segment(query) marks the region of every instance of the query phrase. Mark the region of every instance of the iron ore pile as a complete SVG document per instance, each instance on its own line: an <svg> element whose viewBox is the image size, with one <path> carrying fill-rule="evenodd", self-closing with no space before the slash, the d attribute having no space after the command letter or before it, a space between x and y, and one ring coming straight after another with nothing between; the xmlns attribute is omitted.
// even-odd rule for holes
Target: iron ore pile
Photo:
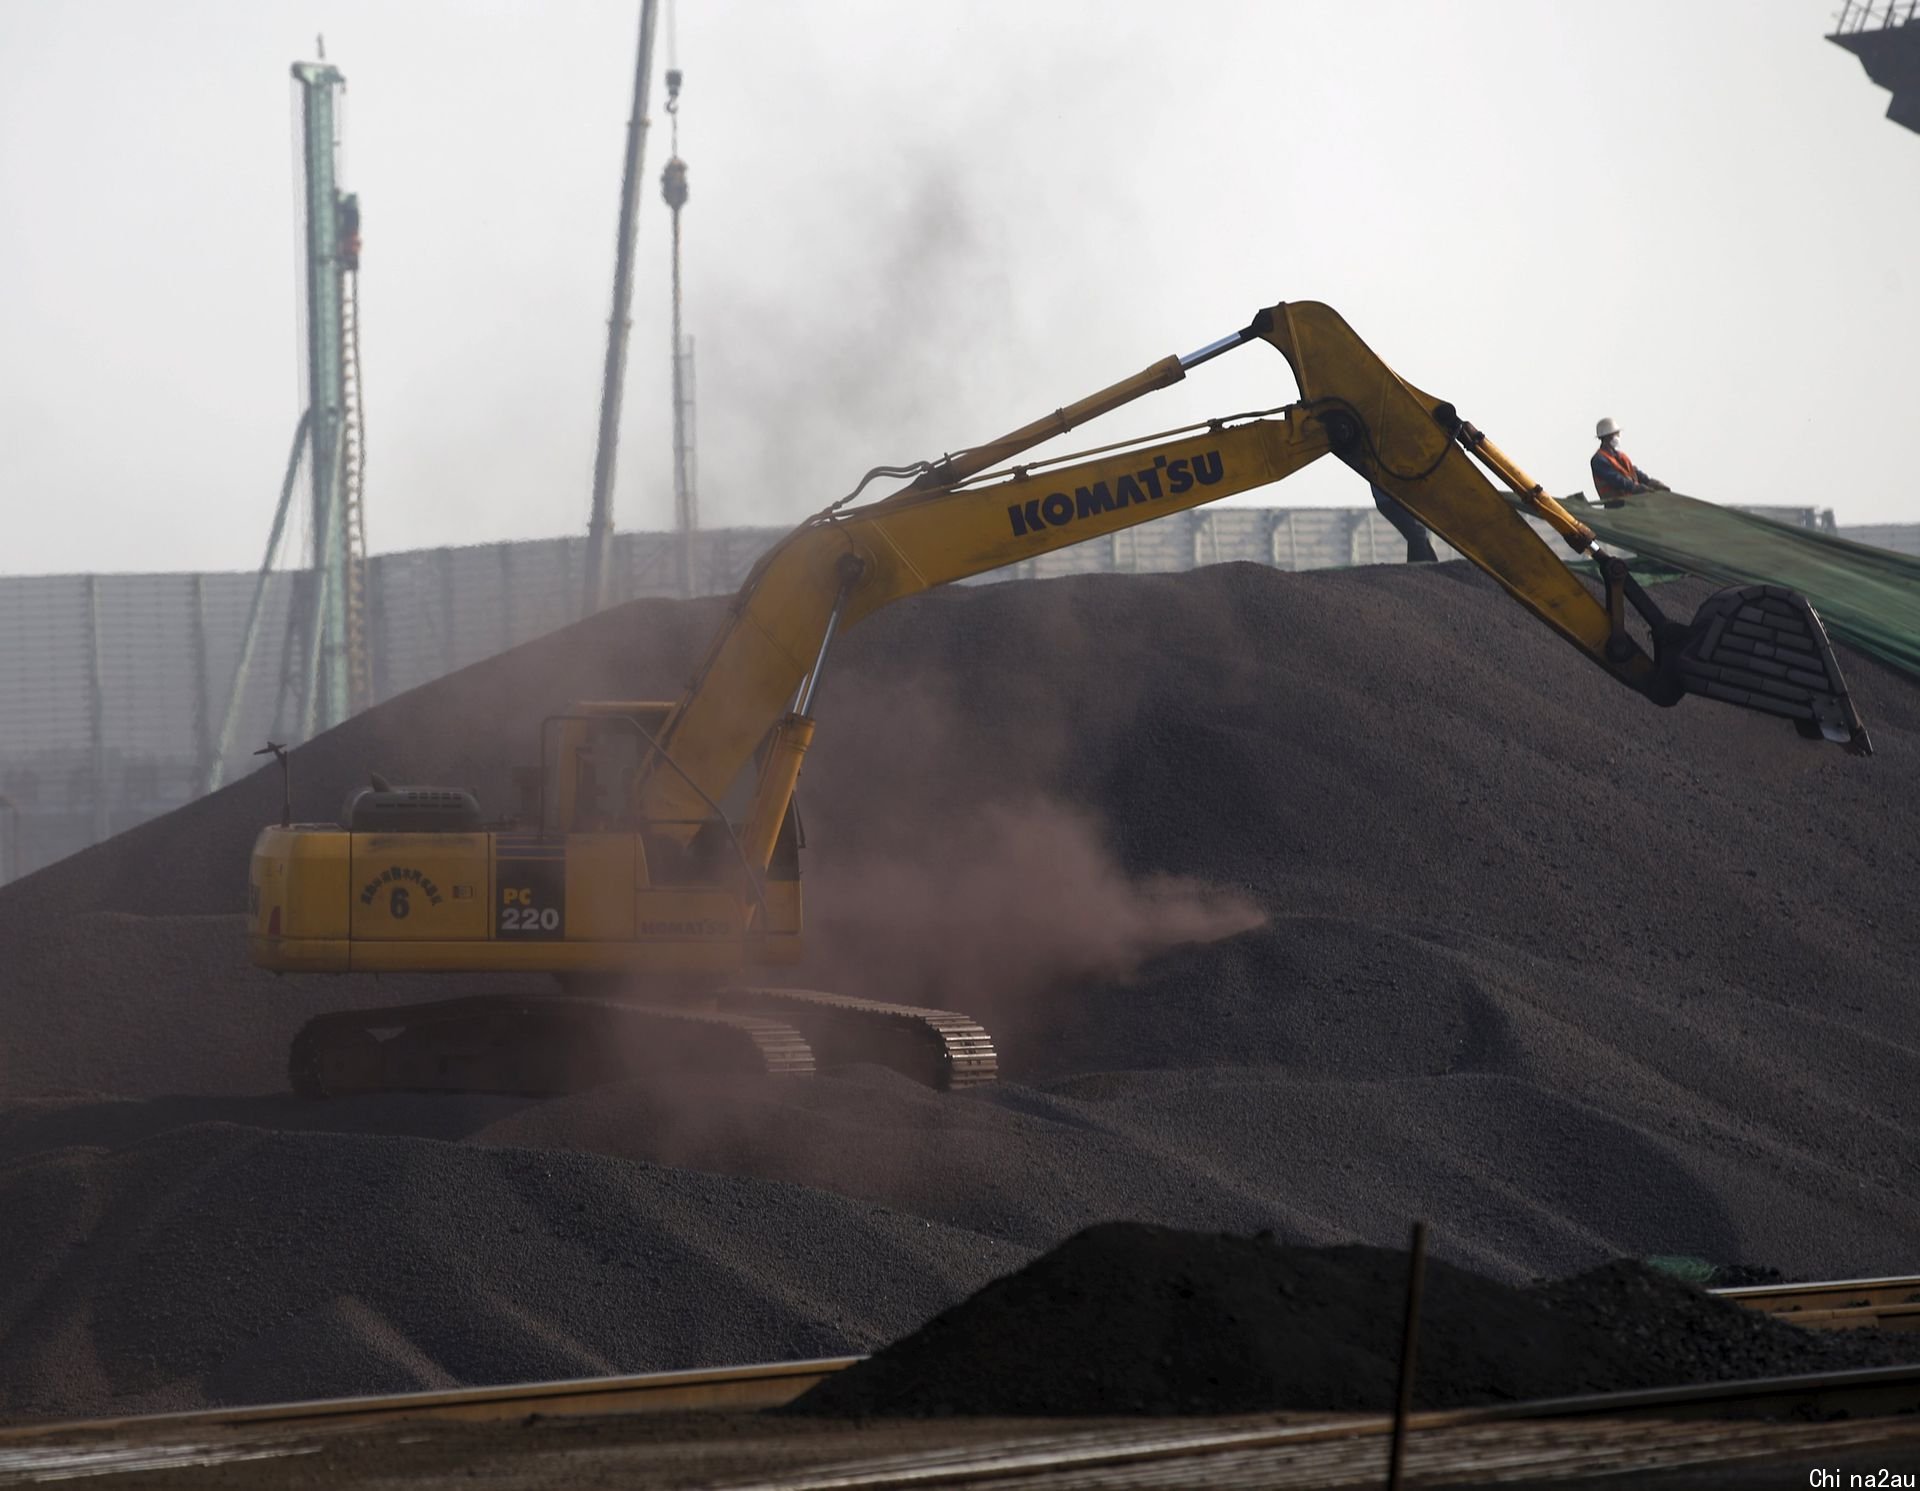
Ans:
<svg viewBox="0 0 1920 1491"><path fill-rule="evenodd" d="M275 979L245 964L242 912L251 839L281 808L271 769L0 891L0 1418L43 1418L875 1350L1005 1278L918 1341L1017 1354L1164 1353L1178 1305L1155 1285L1096 1331L1033 1260L1075 1235L1088 1271L1090 1237L1231 1314L1258 1290L1277 1332L1243 1360L1248 1328L1219 1342L1216 1377L1252 1362L1275 1385L1318 1378L1330 1331L1351 1343L1346 1401L1373 1401L1381 1318L1396 1313L1408 1219L1433 1227L1435 1307L1512 1323L1495 1345L1432 1348L1429 1393L1551 1389L1573 1379L1540 1320L1589 1345L1613 1310L1674 1315L1693 1344L1590 1350L1595 1372L1724 1376L1760 1349L1618 1261L1673 1253L1811 1278L1910 1272L1920 1224L1920 917L1919 690L1841 649L1879 754L1863 762L1758 716L1694 701L1664 712L1611 683L1463 564L1292 574L1248 566L947 589L887 610L837 643L802 790L813 953L802 983L974 1013L996 1034L1004 1082L950 1096L869 1067L803 1079L622 1084L555 1100L397 1095L305 1104L284 1091L287 1040L315 1012L450 993L408 978ZM294 817L325 821L367 776L473 788L504 816L542 720L577 699L674 698L721 614L720 603L637 602L392 700L292 754ZM930 1411L971 1403L986 1366L931 1389L907 1344L840 1386ZM1011 1290L1071 1336L981 1338ZM1184 1406L1115 1381L1113 1405ZM1662 605L1688 615L1703 587L1663 587Z"/></svg>
<svg viewBox="0 0 1920 1491"><path fill-rule="evenodd" d="M1249 1413L1272 1409L1390 1412L1395 1402L1409 1264L1402 1252L1358 1246L1307 1248L1123 1222L1091 1228L932 1320L915 1333L812 1388L787 1411L819 1416L1085 1416ZM1779 1323L1630 1261L1610 1263L1569 1279L1521 1290L1442 1263L1425 1270L1414 1398L1418 1407L1438 1409L1664 1386L1679 1382L1779 1376L1903 1363L1910 1348L1885 1335L1819 1334Z"/></svg>

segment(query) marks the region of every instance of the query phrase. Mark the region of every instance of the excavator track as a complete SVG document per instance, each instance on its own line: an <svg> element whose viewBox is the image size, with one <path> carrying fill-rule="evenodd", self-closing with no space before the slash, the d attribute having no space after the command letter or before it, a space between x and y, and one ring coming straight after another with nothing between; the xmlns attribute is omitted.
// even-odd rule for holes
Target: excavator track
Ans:
<svg viewBox="0 0 1920 1491"><path fill-rule="evenodd" d="M484 1092L548 1097L625 1079L694 1072L722 1075L808 1075L814 1071L814 1052L794 1025L779 1019L724 1011L682 1009L572 996L471 996L423 1004L333 1013L311 1019L296 1035L289 1053L289 1076L296 1094L316 1098L383 1092Z"/></svg>
<svg viewBox="0 0 1920 1491"><path fill-rule="evenodd" d="M866 1063L885 1065L937 1090L957 1090L991 1083L998 1078L997 1054L987 1031L970 1017L955 1012L884 1003L814 990L779 987L723 988L715 1000L720 1010L741 1015L790 1022L804 1035L821 1067Z"/></svg>

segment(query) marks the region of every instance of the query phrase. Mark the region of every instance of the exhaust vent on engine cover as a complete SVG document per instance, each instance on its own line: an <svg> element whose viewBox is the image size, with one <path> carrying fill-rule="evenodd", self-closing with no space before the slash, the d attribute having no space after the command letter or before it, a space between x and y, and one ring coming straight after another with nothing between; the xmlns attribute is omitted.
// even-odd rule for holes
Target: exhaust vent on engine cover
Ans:
<svg viewBox="0 0 1920 1491"><path fill-rule="evenodd" d="M343 809L342 824L350 831L358 833L387 832L391 833L420 832L458 833L479 831L484 824L475 794L462 789L419 787L363 787L350 794Z"/></svg>

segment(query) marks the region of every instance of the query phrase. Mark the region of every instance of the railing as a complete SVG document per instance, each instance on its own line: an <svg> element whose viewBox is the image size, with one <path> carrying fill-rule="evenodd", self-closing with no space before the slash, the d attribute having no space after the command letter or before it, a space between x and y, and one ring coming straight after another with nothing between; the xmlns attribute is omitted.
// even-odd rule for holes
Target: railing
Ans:
<svg viewBox="0 0 1920 1491"><path fill-rule="evenodd" d="M1889 29L1911 23L1920 11L1920 0L1871 0L1845 0L1832 34L1843 35L1873 30Z"/></svg>

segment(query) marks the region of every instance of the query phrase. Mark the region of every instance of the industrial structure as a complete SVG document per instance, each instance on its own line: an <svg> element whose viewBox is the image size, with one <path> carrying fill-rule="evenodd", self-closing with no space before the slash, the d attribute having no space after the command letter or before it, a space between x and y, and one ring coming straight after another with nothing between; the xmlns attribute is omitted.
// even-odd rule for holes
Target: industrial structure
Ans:
<svg viewBox="0 0 1920 1491"><path fill-rule="evenodd" d="M263 561L254 579L245 623L231 667L212 676L226 685L218 727L205 720L197 781L204 792L219 786L242 723L242 699L269 658L278 662L272 730L306 739L369 706L374 696L372 641L368 623L368 569L363 485L365 460L359 341L360 208L357 196L339 188L340 114L346 79L324 59L324 42L317 62L293 64L291 72L299 98L305 361L303 399ZM310 477L308 563L285 602L291 621L280 628L278 651L259 648L270 592L287 586L278 566L303 462ZM201 646L197 698L213 686L204 672L207 649Z"/></svg>
<svg viewBox="0 0 1920 1491"><path fill-rule="evenodd" d="M623 167L612 296L602 381L588 537L587 562L579 599L579 615L591 615L605 602L612 528L612 506L628 340L631 327L632 267L645 136L658 0L642 0L632 102Z"/></svg>
<svg viewBox="0 0 1920 1491"><path fill-rule="evenodd" d="M339 120L345 81L338 70L323 61L291 68L302 100L309 470L311 474L311 571L300 683L301 733L306 736L336 724L368 703L371 682L365 623L366 548L362 490L363 446L359 367L358 284L360 221L358 198L338 189Z"/></svg>
<svg viewBox="0 0 1920 1491"><path fill-rule="evenodd" d="M582 583L579 615L591 615L607 602L613 521L612 510L629 335L639 197L659 0L643 0L621 187L612 296L599 409L593 487L588 526L588 551ZM698 528L694 451L694 382L692 341L683 331L682 256L682 210L688 201L687 168L679 153L679 98L684 76L673 56L671 38L665 80L672 133L671 152L660 182L671 221L671 369L675 519L678 547L677 574L682 597L697 594L695 533Z"/></svg>
<svg viewBox="0 0 1920 1491"><path fill-rule="evenodd" d="M1891 91L1886 117L1910 130L1920 133L1920 20L1920 0L1846 0L1829 39L1858 57L1872 82Z"/></svg>
<svg viewBox="0 0 1920 1491"><path fill-rule="evenodd" d="M671 155L662 175L662 192L671 214L671 374L673 430L673 466L676 530L680 543L682 596L694 595L694 535L699 526L694 461L694 376L692 339L683 334L682 251L681 213L688 199L687 167L679 152L679 95L684 73L676 66L669 66L666 77L672 138Z"/></svg>

